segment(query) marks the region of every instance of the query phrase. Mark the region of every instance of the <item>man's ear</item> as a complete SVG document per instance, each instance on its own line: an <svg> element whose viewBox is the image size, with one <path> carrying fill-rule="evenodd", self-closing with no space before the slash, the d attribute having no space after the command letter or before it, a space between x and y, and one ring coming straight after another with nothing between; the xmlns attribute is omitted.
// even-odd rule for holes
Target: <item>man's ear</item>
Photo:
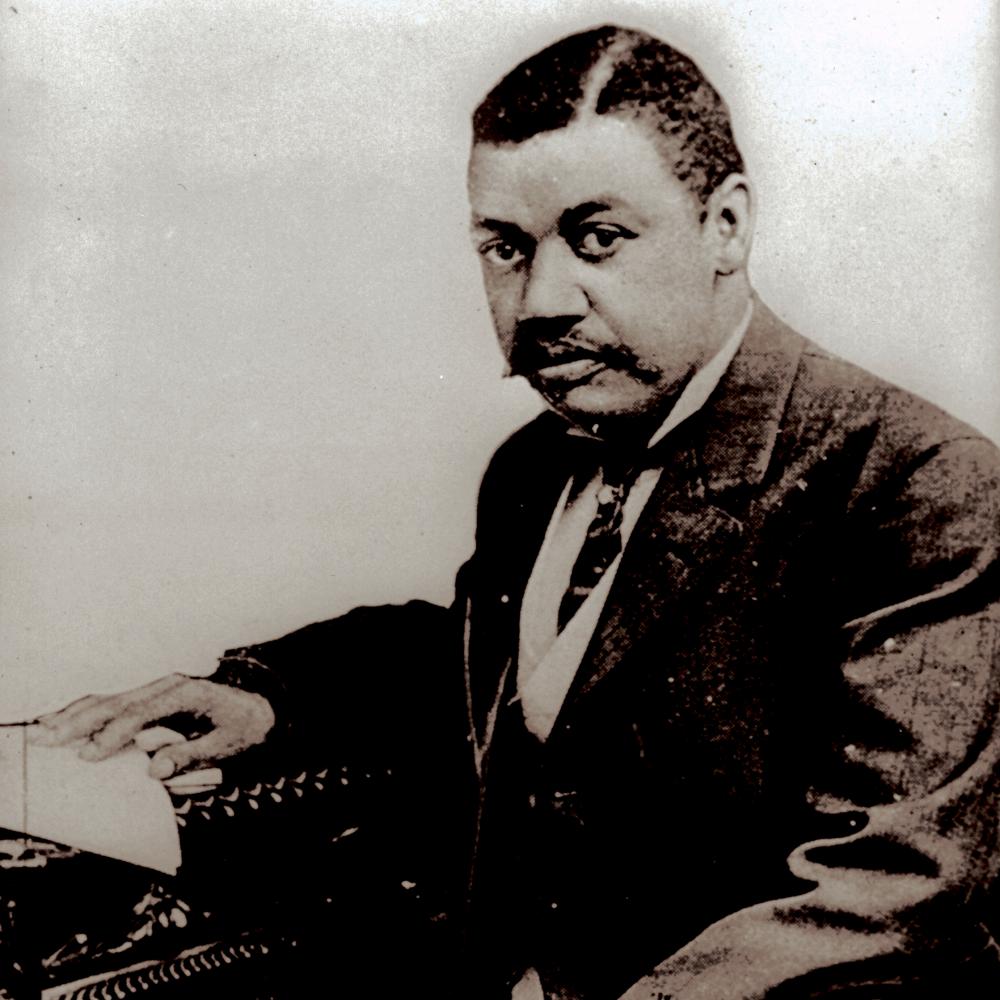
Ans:
<svg viewBox="0 0 1000 1000"><path fill-rule="evenodd" d="M703 225L706 235L714 244L717 275L728 275L745 267L751 247L755 217L755 207L752 189L749 179L744 174L734 173L727 176L714 190L705 205L703 216Z"/></svg>

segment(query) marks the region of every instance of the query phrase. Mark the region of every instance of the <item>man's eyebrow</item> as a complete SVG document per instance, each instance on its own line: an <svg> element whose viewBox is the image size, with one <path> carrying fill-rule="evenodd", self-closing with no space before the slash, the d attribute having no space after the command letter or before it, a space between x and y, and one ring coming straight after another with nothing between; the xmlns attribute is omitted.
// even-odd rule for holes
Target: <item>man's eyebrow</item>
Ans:
<svg viewBox="0 0 1000 1000"><path fill-rule="evenodd" d="M559 231L563 232L577 225L591 215L601 212L610 210L612 206L606 202L594 201L587 201L564 211L560 217L559 224Z"/></svg>
<svg viewBox="0 0 1000 1000"><path fill-rule="evenodd" d="M522 238L526 235L524 231L515 224L489 218L483 218L481 219L474 219L472 224L474 229L486 229L494 231L499 235L505 238Z"/></svg>

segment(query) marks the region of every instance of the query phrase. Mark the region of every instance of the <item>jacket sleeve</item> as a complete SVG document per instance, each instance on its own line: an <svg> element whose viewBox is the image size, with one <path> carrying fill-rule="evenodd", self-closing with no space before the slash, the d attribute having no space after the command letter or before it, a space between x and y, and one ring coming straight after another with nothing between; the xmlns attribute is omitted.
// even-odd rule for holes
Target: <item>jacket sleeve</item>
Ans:
<svg viewBox="0 0 1000 1000"><path fill-rule="evenodd" d="M419 600L404 604L356 608L339 617L307 626L280 638L227 650L210 679L255 691L267 697L276 711L278 733L301 747L332 758L345 755L378 759L411 723L441 700L441 686L451 678L448 670L451 624L448 610Z"/></svg>
<svg viewBox="0 0 1000 1000"><path fill-rule="evenodd" d="M865 497L867 560L844 604L857 612L840 623L846 652L840 669L845 702L832 763L818 768L810 803L817 812L841 814L849 830L845 835L800 844L787 859L791 872L815 887L801 895L755 904L714 923L629 990L621 1000L741 1000L762 997L882 996L881 988L936 981L952 991L963 968L970 982L979 982L997 954L984 922L989 889L1000 865L998 818L1000 743L998 672L1000 665L1000 480L994 447L981 439L959 439L929 449L890 499L874 490ZM962 996L995 996L996 980L992 984ZM873 994L849 992L881 984Z"/></svg>

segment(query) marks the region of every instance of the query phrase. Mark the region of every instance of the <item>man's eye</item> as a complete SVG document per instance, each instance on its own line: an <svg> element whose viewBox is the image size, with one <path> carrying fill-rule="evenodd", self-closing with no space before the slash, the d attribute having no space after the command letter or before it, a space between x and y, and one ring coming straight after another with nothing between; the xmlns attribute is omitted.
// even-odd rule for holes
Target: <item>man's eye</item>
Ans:
<svg viewBox="0 0 1000 1000"><path fill-rule="evenodd" d="M479 253L486 261L496 266L512 266L524 258L524 252L510 241L498 238L487 241L479 247Z"/></svg>
<svg viewBox="0 0 1000 1000"><path fill-rule="evenodd" d="M576 251L585 258L597 260L609 257L619 249L621 240L635 239L636 234L621 226L608 223L597 223L582 230L575 244Z"/></svg>

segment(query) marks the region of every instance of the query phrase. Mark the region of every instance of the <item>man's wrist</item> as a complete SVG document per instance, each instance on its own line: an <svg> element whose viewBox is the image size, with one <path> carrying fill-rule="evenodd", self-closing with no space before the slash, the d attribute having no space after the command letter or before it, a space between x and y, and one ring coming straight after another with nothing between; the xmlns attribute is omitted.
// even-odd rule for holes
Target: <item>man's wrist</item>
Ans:
<svg viewBox="0 0 1000 1000"><path fill-rule="evenodd" d="M289 729L286 688L278 673L252 655L250 646L228 650L219 658L217 669L205 679L210 681L256 694L266 699L274 713L275 723L268 740L284 733Z"/></svg>

